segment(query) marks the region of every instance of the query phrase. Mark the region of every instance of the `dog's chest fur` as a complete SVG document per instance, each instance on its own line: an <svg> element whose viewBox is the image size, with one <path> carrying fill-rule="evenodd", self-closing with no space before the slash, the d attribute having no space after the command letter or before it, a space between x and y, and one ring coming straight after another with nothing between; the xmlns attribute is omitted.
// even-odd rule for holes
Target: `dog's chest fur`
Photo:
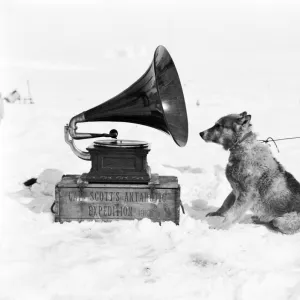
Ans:
<svg viewBox="0 0 300 300"><path fill-rule="evenodd" d="M226 168L226 176L231 185L233 189L233 190L237 190L241 191L245 189L245 183L247 180L247 178L250 178L253 172L253 166L251 163L251 154L246 152L241 149L240 150L230 154L229 160L227 165Z"/></svg>
<svg viewBox="0 0 300 300"><path fill-rule="evenodd" d="M254 182L256 188L260 188L257 185L262 179L266 185L267 184L266 180L270 177L266 176L266 172L275 172L278 168L277 163L274 159L270 154L270 150L266 146L256 142L257 141L249 141L246 143L237 147L231 151L226 169L226 176L229 182L234 184L238 184L240 189L246 188L248 186L253 186Z"/></svg>

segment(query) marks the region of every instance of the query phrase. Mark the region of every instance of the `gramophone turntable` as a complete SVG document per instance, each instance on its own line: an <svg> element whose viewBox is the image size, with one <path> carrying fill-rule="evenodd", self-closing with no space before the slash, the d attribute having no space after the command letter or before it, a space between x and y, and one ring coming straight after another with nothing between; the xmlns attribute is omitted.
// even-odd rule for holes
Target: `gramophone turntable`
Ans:
<svg viewBox="0 0 300 300"><path fill-rule="evenodd" d="M118 135L117 130L113 129L108 133L77 133L77 124L83 122L101 122L105 121L134 123L151 127L171 135L177 145L183 147L187 143L188 135L188 123L184 97L178 74L174 62L165 47L159 46L156 50L151 65L141 78L117 96L95 107L74 116L64 128L65 140L78 157L92 162L90 172L79 175L65 175L56 187L55 214L55 221L88 220L105 221L117 219L140 219L146 216L154 221L171 220L179 224L180 188L176 177L152 174L147 162L147 155L150 150L150 145L143 141L117 139ZM105 137L110 139L98 140L87 147L87 151L82 151L76 147L74 140L94 138Z"/></svg>

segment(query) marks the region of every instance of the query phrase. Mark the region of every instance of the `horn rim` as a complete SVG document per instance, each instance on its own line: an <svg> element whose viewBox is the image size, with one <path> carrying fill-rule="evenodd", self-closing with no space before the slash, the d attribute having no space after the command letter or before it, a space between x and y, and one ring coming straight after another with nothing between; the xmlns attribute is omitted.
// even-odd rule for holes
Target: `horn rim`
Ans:
<svg viewBox="0 0 300 300"><path fill-rule="evenodd" d="M163 52L162 57L168 58L172 64L174 74L176 75L177 85L180 90L180 99L178 100L181 106L180 113L180 119L183 124L183 134L178 133L171 125L170 127L170 122L167 117L169 114L165 109L163 105L164 104L160 86L158 84L158 80L155 82L161 103L161 108L163 112L163 117L166 125L170 134L175 142L178 146L183 147L187 144L188 138L188 119L187 112L184 95L179 75L177 69L173 60L171 56L165 46L159 45L156 49L154 53L154 57L153 61L155 76L157 79L159 75L157 67L158 65L158 60L157 60L159 52Z"/></svg>

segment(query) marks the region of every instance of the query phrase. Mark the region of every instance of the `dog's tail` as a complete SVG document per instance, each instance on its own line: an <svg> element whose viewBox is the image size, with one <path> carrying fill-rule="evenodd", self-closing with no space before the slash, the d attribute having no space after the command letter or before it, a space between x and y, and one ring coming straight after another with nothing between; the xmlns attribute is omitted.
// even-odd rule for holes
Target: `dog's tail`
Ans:
<svg viewBox="0 0 300 300"><path fill-rule="evenodd" d="M27 180L23 183L26 187L30 187L37 182L37 178L32 178Z"/></svg>
<svg viewBox="0 0 300 300"><path fill-rule="evenodd" d="M276 218L272 221L273 225L281 232L285 234L293 234L297 232L300 232L300 213L294 212L290 212L292 213L287 213L280 217Z"/></svg>

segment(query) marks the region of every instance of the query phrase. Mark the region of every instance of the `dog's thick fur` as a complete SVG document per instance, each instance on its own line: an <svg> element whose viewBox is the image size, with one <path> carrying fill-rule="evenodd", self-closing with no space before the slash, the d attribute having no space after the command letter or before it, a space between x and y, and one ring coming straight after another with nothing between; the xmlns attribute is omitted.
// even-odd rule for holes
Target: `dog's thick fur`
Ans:
<svg viewBox="0 0 300 300"><path fill-rule="evenodd" d="M290 173L286 171L280 163L274 158L268 145L262 143L256 139L256 134L252 132L251 116L244 112L240 114L230 114L218 120L214 126L200 133L201 136L205 142L213 142L222 145L224 149L230 151L229 161L226 167L226 176L232 188L232 192L228 195L223 204L216 212L209 213L207 216L223 216L225 219L214 228L227 229L232 224L239 221L243 216L247 210L251 210L254 214L253 220L260 223L268 223L283 233L290 234L300 231L300 184Z"/></svg>

